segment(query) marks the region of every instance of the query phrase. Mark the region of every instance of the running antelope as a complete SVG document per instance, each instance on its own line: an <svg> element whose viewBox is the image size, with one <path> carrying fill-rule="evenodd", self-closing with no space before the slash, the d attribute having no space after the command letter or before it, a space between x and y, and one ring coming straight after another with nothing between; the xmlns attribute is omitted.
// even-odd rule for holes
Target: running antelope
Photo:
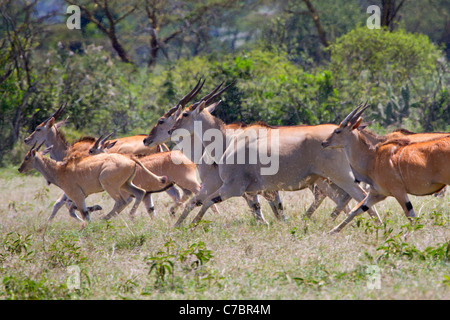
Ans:
<svg viewBox="0 0 450 320"><path fill-rule="evenodd" d="M203 147L202 150L200 157L193 152L194 146L199 145L203 146L201 141L196 135L191 134L190 138L191 146L189 149L191 153L187 155L192 160L197 163L197 167L202 183L202 188L200 192L189 204L187 208L189 211L195 206L201 205L209 193L213 192L219 188L222 184L219 174L218 168L216 164L211 165L204 162L198 162L205 149ZM337 205L332 214L333 219L343 210L347 212L351 211L347 204L351 198L346 192L330 181L323 179L318 179L315 184L309 186L314 196L314 201L307 211L306 216L310 217L328 195ZM157 122L150 132L148 136L143 143L148 146L164 143L170 139L169 131L174 125L176 120L185 104L195 96L202 87L198 88L200 82L198 82L196 87L175 106L165 113ZM279 192L275 191L273 192L263 192L261 196L265 197L274 213L275 217L284 219L283 208ZM245 192L243 196L258 221L262 221L266 223L263 215L260 209L259 201L256 195L251 195ZM229 86L216 93L222 84L205 97L201 99L209 106L205 109L212 111L218 104L208 105L211 101L219 96L222 92L226 90ZM243 124L230 124L225 127L229 129L238 129ZM188 96L189 100L185 101Z"/></svg>
<svg viewBox="0 0 450 320"><path fill-rule="evenodd" d="M444 134L433 139L421 141L419 136L415 137L417 141L409 137L396 139L377 138L363 130L357 130L361 122L361 115L368 106L360 105L352 111L330 135L322 143L324 150L343 148L347 157L358 180L363 181L370 185L370 189L368 195L354 207L347 218L329 233L337 233L344 227L356 216L370 209L373 205L389 196L393 196L400 204L406 216L411 219L416 216L407 194L422 196L432 194L439 191L450 183L450 133Z"/></svg>
<svg viewBox="0 0 450 320"><path fill-rule="evenodd" d="M59 128L63 125L65 121L56 122L63 112L67 104L64 104L52 115L40 124L36 128L24 141L27 145L31 146L35 144L39 145L44 143L46 147L53 146L50 151L50 157L57 161L62 161L72 153L84 153L87 157L89 149L95 141L95 138L89 137L84 137L70 145L66 140ZM154 153L158 151L158 145L151 148L142 148L142 140L145 135L135 136L117 139L114 147L109 152L123 152L128 154L135 149L135 155L141 154L145 155ZM64 193L55 203L51 214L47 221L49 222L54 218L61 207L65 204L70 207L71 201ZM180 201L180 194L176 188L170 188L166 191L175 202ZM103 209L99 206L87 207L90 212ZM167 146L161 145L162 150L168 150Z"/></svg>
<svg viewBox="0 0 450 320"><path fill-rule="evenodd" d="M196 173L196 165L179 151L170 151L166 152L162 152L140 157L139 160L147 169L156 174L167 176L167 183L162 189L159 181L152 179L148 179L148 176L142 169L138 168L133 183L137 186L145 190L146 194L143 201L150 216L154 217L154 208L150 198L151 194L163 191L175 184L182 189L183 195L177 203L170 209L170 213L174 216L176 209L180 206L193 194L197 194L201 187L197 180ZM117 140L112 142L107 140L111 134L105 138L101 137L97 139L89 151L89 155L95 155L103 153L114 146Z"/></svg>
<svg viewBox="0 0 450 320"><path fill-rule="evenodd" d="M225 124L219 119L211 115L213 108L206 108L206 101L202 100L185 109L178 117L174 126L169 130L169 134L176 134L182 130L204 136L207 131L212 129L219 134L214 141L214 149L217 145L216 140L226 141L225 149L221 153L216 151L214 160L218 167L221 184L220 188L208 195L199 212L192 222L196 223L201 220L207 209L214 203L221 202L231 197L241 196L245 193L255 194L267 191L278 191L282 190L291 191L303 189L314 183L320 177L329 179L356 200L361 201L367 194L354 182L355 178L344 153L339 150L323 150L320 143L336 129L336 125L328 124L313 126L294 126L274 127L259 123L242 127L240 133L227 137L227 129ZM274 160L271 164L265 159L253 159L254 163L249 163L249 154L259 154ZM189 213L186 209L175 226L179 226ZM210 150L213 143L200 138L205 148ZM246 157L244 163L235 163L229 159L239 159L242 155ZM376 210L369 210L369 214L381 221ZM194 130L196 122L199 130Z"/></svg>
<svg viewBox="0 0 450 320"><path fill-rule="evenodd" d="M184 151L186 156L197 164L197 168L202 185L200 192L190 201L186 209L190 212L195 206L199 206L209 193L216 190L220 187L221 183L216 164L209 164L201 160L204 150L202 143L193 133L190 137L190 145L189 152ZM168 132L173 126L181 108L182 108L191 100L196 96L202 87L205 81L199 80L195 88L179 101L177 105L169 110L158 120L156 125L151 130L148 136L144 141L144 145L152 147L156 144L164 143L170 139ZM285 220L284 214L282 212L282 206L281 199L278 192L267 192L262 195L268 200L270 206L276 217ZM258 222L268 224L261 212L261 207L257 195L251 195L244 193L243 197L251 209L253 214ZM229 86L226 87L217 93L221 86L221 84L206 96L202 98L211 101L225 91ZM200 152L196 152L196 146L200 146ZM217 211L215 203L212 207L213 211Z"/></svg>
<svg viewBox="0 0 450 320"><path fill-rule="evenodd" d="M24 160L18 170L21 173L29 171L34 168L41 173L46 180L62 189L65 193L73 202L70 209L73 210L74 204L81 213L81 220L86 221L90 220L89 214L85 202L86 197L91 194L105 191L115 200L115 204L113 208L103 219L109 219L121 212L129 202L130 195L135 196L135 201L129 216L133 216L139 204L142 200L145 194L144 190L134 185L132 181L136 173L136 167L141 165L135 159L119 154L101 154L94 157L84 156L80 154L75 154L62 162L58 162L52 159L43 156L34 145L25 156ZM143 167L148 175L148 179L157 179L162 187L167 181L167 177L159 177ZM50 151L52 147L48 147L44 152L44 154Z"/></svg>

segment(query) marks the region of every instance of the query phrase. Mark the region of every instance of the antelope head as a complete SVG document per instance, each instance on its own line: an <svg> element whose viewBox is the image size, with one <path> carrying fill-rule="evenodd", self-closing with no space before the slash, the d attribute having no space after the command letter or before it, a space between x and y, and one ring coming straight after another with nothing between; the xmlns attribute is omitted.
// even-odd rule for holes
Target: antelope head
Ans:
<svg viewBox="0 0 450 320"><path fill-rule="evenodd" d="M108 140L112 135L114 133L110 134L104 138L103 139L103 135L98 138L95 142L93 146L89 149L89 154L91 155L95 155L101 153L105 153L107 148L108 149L109 149L113 147L117 142L117 140L112 142Z"/></svg>
<svg viewBox="0 0 450 320"><path fill-rule="evenodd" d="M353 130L358 129L362 120L361 115L368 107L367 102L363 105L362 103L349 114L347 116L333 132L327 139L322 142L322 148L344 148L348 141L349 141L352 134Z"/></svg>
<svg viewBox="0 0 450 320"><path fill-rule="evenodd" d="M170 134L168 134L169 131L175 123L177 118L187 103L195 97L202 88L204 84L205 80L200 79L194 88L177 103L177 105L173 107L162 116L158 120L155 126L151 130L149 134L143 141L144 145L151 147L160 144L164 143L170 139Z"/></svg>
<svg viewBox="0 0 450 320"><path fill-rule="evenodd" d="M214 99L218 97L234 83L230 84L221 90L219 90L223 84L223 82L218 86L214 90L204 97L199 101L190 106L183 111L182 112L180 108L180 114L177 119L175 123L172 127L168 132L170 136L173 132L178 129L183 129L189 131L191 134L194 130L194 121L201 121L202 115L202 111L206 109L210 113L214 112L215 107L222 101L219 101L213 104L210 104Z"/></svg>
<svg viewBox="0 0 450 320"><path fill-rule="evenodd" d="M34 167L34 160L36 156L38 150L39 150L43 143L41 143L36 149L36 143L34 143L34 144L31 148L26 154L24 159L22 163L18 169L19 173L22 173L27 172L33 169ZM47 154L52 148L54 146L50 146L43 151L42 154L43 155Z"/></svg>
<svg viewBox="0 0 450 320"><path fill-rule="evenodd" d="M28 137L24 139L25 144L29 145L36 144L41 144L45 142L48 138L48 136L51 131L53 127L57 127L62 124L56 124L55 122L64 110L67 104L65 103L51 116L43 122L37 126L35 130Z"/></svg>

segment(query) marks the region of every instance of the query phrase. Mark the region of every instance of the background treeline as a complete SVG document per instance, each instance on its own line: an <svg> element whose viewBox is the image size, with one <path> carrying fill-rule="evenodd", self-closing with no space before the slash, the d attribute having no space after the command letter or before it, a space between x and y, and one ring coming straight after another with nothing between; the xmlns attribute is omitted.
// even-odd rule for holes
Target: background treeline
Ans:
<svg viewBox="0 0 450 320"><path fill-rule="evenodd" d="M0 165L20 162L25 149L23 138L60 105L68 102L64 117L69 117L64 130L69 141L84 135L96 135L115 132L115 137L148 132L157 118L192 88L200 77L208 79L200 95L204 94L221 82L237 81L223 96L223 103L216 113L226 122L262 120L275 125L338 123L352 107L367 99L372 106L367 118L375 120L371 128L381 133L400 127L416 131L450 131L449 63L450 51L450 0L409 1L405 0L358 1L338 0L293 1L235 0L182 1L178 0L0 0ZM66 9L71 3L81 7L81 30L68 30ZM366 10L372 3L380 6L382 30L368 29L365 24L370 15Z"/></svg>

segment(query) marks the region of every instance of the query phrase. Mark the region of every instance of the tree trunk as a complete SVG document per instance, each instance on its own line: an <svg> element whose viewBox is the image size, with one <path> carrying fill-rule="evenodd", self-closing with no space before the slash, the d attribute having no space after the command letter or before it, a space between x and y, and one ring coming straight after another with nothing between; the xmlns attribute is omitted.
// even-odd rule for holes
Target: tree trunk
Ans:
<svg viewBox="0 0 450 320"><path fill-rule="evenodd" d="M124 62L133 64L133 61L128 57L127 53L123 47L120 43L115 35L116 34L109 35L113 49L115 50L122 61Z"/></svg>

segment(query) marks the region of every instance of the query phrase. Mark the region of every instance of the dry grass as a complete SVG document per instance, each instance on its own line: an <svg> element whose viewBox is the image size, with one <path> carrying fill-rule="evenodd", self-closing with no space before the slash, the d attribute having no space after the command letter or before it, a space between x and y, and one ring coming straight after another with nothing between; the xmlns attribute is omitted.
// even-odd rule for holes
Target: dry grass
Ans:
<svg viewBox="0 0 450 320"><path fill-rule="evenodd" d="M88 204L101 204L106 211L92 215L93 221L82 231L78 222L68 216L67 210L63 208L52 224L44 232L42 228L51 211L52 203L62 192L55 186L47 187L40 176L22 176L3 170L0 189L0 299L74 299L279 299L450 299L449 226L450 222L449 193L445 198L425 197L411 199L421 217L414 227L410 226L394 199L389 199L376 206L386 224L377 228L366 216L359 218L337 235L331 236L324 234L337 224L328 217L332 207L331 201L325 201L310 221L303 220L302 215L313 199L309 190L281 193L289 222L285 223L274 220L266 201L262 200L264 214L270 223L269 227L256 224L242 198L231 199L219 205L220 215L207 212L206 221L194 229L186 225L179 229L172 229L174 221L168 214L169 198L165 193L154 195L158 217L151 220L141 206L135 220L131 221L127 215L129 208L110 222L100 221L99 217L112 207L112 202L105 193L88 197ZM74 265L81 283L71 290L69 280ZM370 288L373 279L380 279L381 289ZM379 271L379 277L371 276L369 270L375 266ZM193 219L196 209L187 220Z"/></svg>

